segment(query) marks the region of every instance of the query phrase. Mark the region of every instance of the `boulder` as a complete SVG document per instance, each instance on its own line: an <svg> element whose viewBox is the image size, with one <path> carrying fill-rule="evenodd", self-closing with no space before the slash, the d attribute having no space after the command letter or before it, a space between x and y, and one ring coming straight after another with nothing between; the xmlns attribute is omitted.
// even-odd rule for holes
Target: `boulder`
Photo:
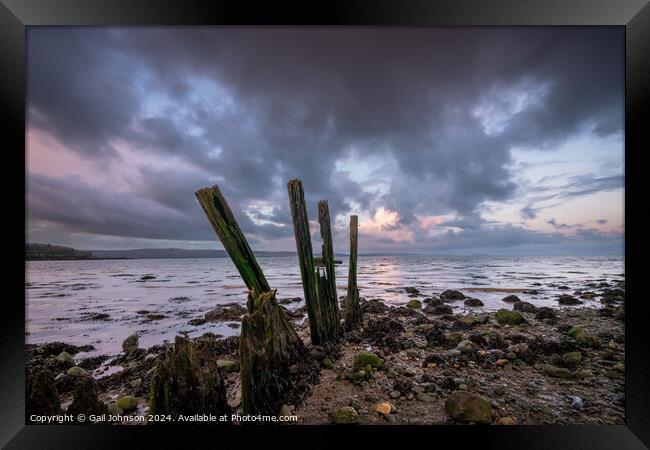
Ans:
<svg viewBox="0 0 650 450"><path fill-rule="evenodd" d="M582 360L582 353L578 351L574 351L576 352L569 352L562 355L562 360L565 365L573 367L578 365Z"/></svg>
<svg viewBox="0 0 650 450"><path fill-rule="evenodd" d="M62 351L56 358L57 361L66 364L70 366L74 366L75 365L75 361L73 357L67 352L66 351Z"/></svg>
<svg viewBox="0 0 650 450"><path fill-rule="evenodd" d="M422 303L418 300L417 300L413 299L415 300L410 300L406 305L407 307L415 309L419 309L422 307Z"/></svg>
<svg viewBox="0 0 650 450"><path fill-rule="evenodd" d="M556 317L556 313L552 308L548 307L540 307L537 311L535 318L539 320L548 319L555 319Z"/></svg>
<svg viewBox="0 0 650 450"><path fill-rule="evenodd" d="M477 307L484 306L484 304L480 299L474 298L466 298L464 302L465 305L468 306L473 307Z"/></svg>
<svg viewBox="0 0 650 450"><path fill-rule="evenodd" d="M557 378L562 378L567 379L572 378L572 373L566 368L562 368L550 365L545 365L543 368L544 373L549 376Z"/></svg>
<svg viewBox="0 0 650 450"><path fill-rule="evenodd" d="M76 366L73 366L67 370L66 374L70 376L81 377L89 377L90 373L80 367Z"/></svg>
<svg viewBox="0 0 650 450"><path fill-rule="evenodd" d="M125 339L122 344L122 348L124 352L128 353L138 349L139 345L139 338L137 334L132 334Z"/></svg>
<svg viewBox="0 0 650 450"><path fill-rule="evenodd" d="M407 294L419 294L419 290L417 288L413 287L406 287L404 289Z"/></svg>
<svg viewBox="0 0 650 450"><path fill-rule="evenodd" d="M458 390L452 393L445 403L445 411L448 416L456 420L464 422L486 423L490 423L492 419L492 408L489 401L477 394L466 391Z"/></svg>
<svg viewBox="0 0 650 450"><path fill-rule="evenodd" d="M376 354L368 352L360 352L356 355L354 364L355 368L360 369L370 366L375 369L383 367L383 362Z"/></svg>
<svg viewBox="0 0 650 450"><path fill-rule="evenodd" d="M521 300L515 295L510 295L503 298L502 301L510 303L520 302Z"/></svg>
<svg viewBox="0 0 650 450"><path fill-rule="evenodd" d="M443 305L433 306L429 306L424 309L424 312L428 314L437 315L443 315L452 314L453 312L452 308L450 306L442 304Z"/></svg>
<svg viewBox="0 0 650 450"><path fill-rule="evenodd" d="M353 407L349 406L345 406L329 413L330 420L335 424L344 425L357 424L359 421L359 417L357 411Z"/></svg>
<svg viewBox="0 0 650 450"><path fill-rule="evenodd" d="M499 324L505 324L516 325L524 322L523 316L519 312L501 309L496 312L495 317Z"/></svg>
<svg viewBox="0 0 650 450"><path fill-rule="evenodd" d="M583 302L570 295L564 294L563 294L559 296L557 300L559 304L564 305L575 305L582 304Z"/></svg>
<svg viewBox="0 0 650 450"><path fill-rule="evenodd" d="M447 302L461 300L465 299L465 295L458 291L454 290L447 290L442 293L441 293L439 297L442 301Z"/></svg>
<svg viewBox="0 0 650 450"><path fill-rule="evenodd" d="M513 305L513 310L522 312L531 313L536 313L537 311L537 307L530 303L529 302L519 301L520 302L515 302Z"/></svg>

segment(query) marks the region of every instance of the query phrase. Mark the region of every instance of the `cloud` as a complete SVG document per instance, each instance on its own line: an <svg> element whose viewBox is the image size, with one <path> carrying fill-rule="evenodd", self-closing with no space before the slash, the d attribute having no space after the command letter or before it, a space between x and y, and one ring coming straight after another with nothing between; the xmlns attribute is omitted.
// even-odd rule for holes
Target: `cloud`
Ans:
<svg viewBox="0 0 650 450"><path fill-rule="evenodd" d="M100 170L120 166L135 169L117 195L109 185L102 190L81 181L30 172L29 216L58 230L124 236L187 240L213 238L192 195L196 189L218 182L246 231L261 244L288 238L292 233L285 182L297 176L303 180L311 219L316 217L316 201L328 198L332 215L342 220L353 212L373 217L379 210L395 212L397 220L383 226L409 234L423 249L431 234L418 229L419 217L450 215L447 225L491 237L490 225L480 218L484 203L516 200L521 188L512 168L511 150L515 147L538 153L581 132L607 137L621 132L623 104L623 31L616 29L575 28L553 29L484 29L286 28L35 28L28 31L28 122L30 129L46 132L84 161L91 161ZM569 185L539 194L565 199L622 186L623 176L596 177L573 179ZM520 209L523 219L535 219L538 209L533 202ZM367 161L385 161L362 180L359 175ZM69 193L84 210L81 214L64 192Z"/></svg>

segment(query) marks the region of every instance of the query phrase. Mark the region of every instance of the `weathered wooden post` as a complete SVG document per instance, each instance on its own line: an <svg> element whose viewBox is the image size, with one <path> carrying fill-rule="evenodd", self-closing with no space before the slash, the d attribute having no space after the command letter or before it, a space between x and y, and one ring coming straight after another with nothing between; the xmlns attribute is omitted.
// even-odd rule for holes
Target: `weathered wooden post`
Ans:
<svg viewBox="0 0 650 450"><path fill-rule="evenodd" d="M321 309L321 314L325 320L323 325L328 328L326 331L331 340L338 337L340 330L340 316L336 286L333 247L329 209L327 200L322 200L318 202L320 233L322 241L322 253L325 269L325 276L321 276L319 271L319 302Z"/></svg>
<svg viewBox="0 0 650 450"><path fill-rule="evenodd" d="M196 191L196 196L222 243L249 289L248 304L248 313L242 320L240 340L240 358L242 394L242 407L245 414L277 414L282 404L292 401L301 396L318 375L318 367L313 359L309 357L307 350L275 298L276 291L270 289L268 283L218 186L214 186Z"/></svg>
<svg viewBox="0 0 650 450"><path fill-rule="evenodd" d="M325 203L323 207L323 215L321 223L321 236L325 235L329 236L329 261L326 260L325 249L327 245L324 241L323 257L326 268L325 275L321 275L319 271L315 270L310 231L302 184L298 178L288 181L288 192L303 287L309 320L310 331L312 344L321 345L336 342L339 336L338 304L335 298L335 287L332 291L331 284L334 280L329 278L329 274L333 274L333 257L331 249L331 232L329 226L329 212ZM321 205L319 205L319 220L321 215ZM327 222L326 229L322 229L324 222ZM334 304L330 305L332 297L334 296Z"/></svg>
<svg viewBox="0 0 650 450"><path fill-rule="evenodd" d="M345 320L344 325L347 330L352 329L362 321L362 316L359 301L359 293L357 285L357 260L358 238L358 217L355 215L350 215L350 245L349 268L347 295L345 305Z"/></svg>

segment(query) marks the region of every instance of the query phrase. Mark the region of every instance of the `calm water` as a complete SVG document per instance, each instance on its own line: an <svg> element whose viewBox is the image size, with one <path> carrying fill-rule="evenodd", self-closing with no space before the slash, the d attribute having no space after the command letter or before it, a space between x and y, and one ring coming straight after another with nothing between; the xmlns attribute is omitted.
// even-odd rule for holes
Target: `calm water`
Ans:
<svg viewBox="0 0 650 450"><path fill-rule="evenodd" d="M170 340L179 332L186 332L193 337L209 331L225 336L237 334L239 328L230 328L227 323L210 323L200 326L189 325L187 321L199 317L219 304L233 302L246 303L246 289L229 258L209 259L113 260L81 261L26 261L26 342L31 343L62 341L78 345L91 344L97 349L89 354L116 354L120 352L123 339L135 332L139 333L141 346L146 347ZM623 257L450 257L428 256L374 256L359 258L358 279L361 296L368 298L383 298L388 304L401 305L410 300L402 288L409 286L417 287L426 297L449 289L457 289L469 296L480 298L486 305L478 310L494 310L508 305L500 300L509 293L480 291L487 288L505 288L538 289L539 295L516 294L522 299L539 306L557 307L556 296L560 293L571 293L576 289L585 289L586 283L621 280L624 269ZM278 289L278 298L303 297L297 257L267 257L258 259L272 288ZM342 258L343 264L336 267L338 295L344 295L347 281L347 258ZM145 322L137 310L146 310L166 317L154 322ZM94 321L87 317L96 313L110 314L110 320ZM456 312L478 308L466 308L460 301L450 304ZM153 275L155 279L140 281L143 275ZM288 306L295 309L305 303L301 302ZM587 302L586 306L598 306L600 302ZM568 286L570 290L557 290L561 286Z"/></svg>

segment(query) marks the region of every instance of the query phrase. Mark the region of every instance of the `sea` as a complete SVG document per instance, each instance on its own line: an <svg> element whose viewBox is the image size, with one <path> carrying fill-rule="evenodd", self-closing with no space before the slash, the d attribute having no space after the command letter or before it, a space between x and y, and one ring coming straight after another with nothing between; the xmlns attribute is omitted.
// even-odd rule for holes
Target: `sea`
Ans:
<svg viewBox="0 0 650 450"><path fill-rule="evenodd" d="M188 321L199 318L219 305L235 302L245 305L248 292L230 258L203 258L198 259L142 259L55 261L26 261L26 321L25 338L27 344L59 341L76 345L90 344L95 348L82 356L120 354L122 341L131 334L138 333L141 347L148 347L173 340L177 334L186 333L192 337L209 332L223 336L238 335L238 322L211 323L195 326ZM461 300L450 304L456 313L475 311L490 311L511 307L503 298L514 293L521 299L537 306L561 307L556 300L559 294L572 294L577 290L591 290L587 284L612 283L624 280L624 258L620 256L419 256L360 256L358 260L358 284L361 297L381 299L390 306L402 306L413 298L422 300L450 289L459 290L467 296L481 299L484 307L466 307ZM297 256L259 257L258 261L271 287L277 290L277 299L304 297ZM336 266L337 296L345 296L347 286L348 260L337 256L343 263ZM410 298L405 287L415 287L421 294ZM575 307L597 307L601 304L596 299ZM286 305L291 310L305 305L302 300ZM522 293L532 289L537 293ZM153 313L155 320L147 319Z"/></svg>

